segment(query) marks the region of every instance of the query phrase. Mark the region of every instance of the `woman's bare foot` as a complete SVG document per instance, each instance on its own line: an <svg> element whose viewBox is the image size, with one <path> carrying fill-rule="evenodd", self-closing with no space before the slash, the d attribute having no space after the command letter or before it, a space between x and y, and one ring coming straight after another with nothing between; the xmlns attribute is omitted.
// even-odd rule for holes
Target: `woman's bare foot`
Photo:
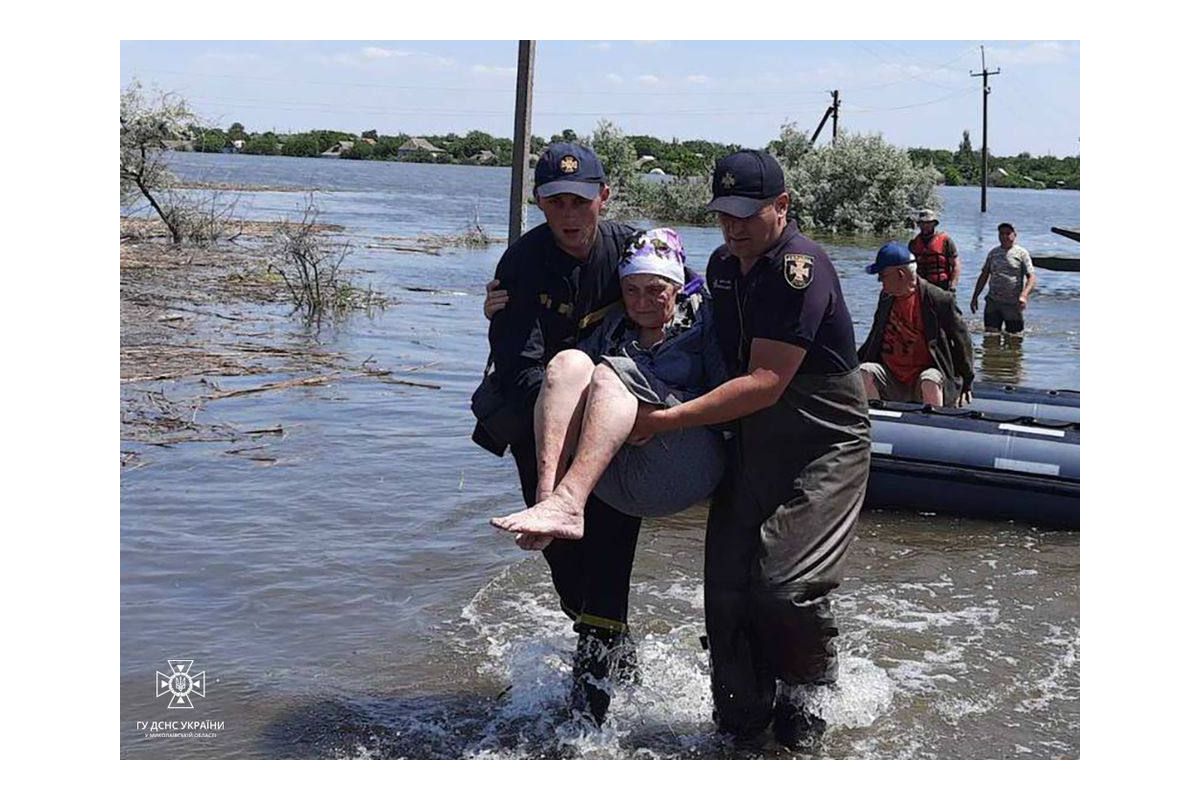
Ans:
<svg viewBox="0 0 1200 800"><path fill-rule="evenodd" d="M570 539L581 539L583 535L583 509L558 493L551 496L532 507L520 512L491 520L492 525L511 532Z"/></svg>
<svg viewBox="0 0 1200 800"><path fill-rule="evenodd" d="M545 549L548 545L554 541L555 537L522 533L517 533L514 539L515 544L520 548L528 551Z"/></svg>

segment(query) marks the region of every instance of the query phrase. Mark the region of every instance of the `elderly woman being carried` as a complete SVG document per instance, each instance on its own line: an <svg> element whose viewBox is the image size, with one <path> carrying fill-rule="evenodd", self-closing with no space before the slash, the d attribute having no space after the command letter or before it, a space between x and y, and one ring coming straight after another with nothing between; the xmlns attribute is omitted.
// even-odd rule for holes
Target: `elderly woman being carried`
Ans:
<svg viewBox="0 0 1200 800"><path fill-rule="evenodd" d="M591 492L610 505L631 516L664 516L679 512L711 495L725 468L723 434L708 428L684 429L637 442L628 442L640 405L669 407L702 395L727 379L703 280L686 268L684 251L675 230L660 228L638 233L631 241L619 266L623 307L614 309L576 349L562 351L549 364L534 415L538 474L537 503L526 510L490 520L494 526L518 534L517 543L528 550L544 548L553 538L581 539L583 535L583 508Z"/></svg>

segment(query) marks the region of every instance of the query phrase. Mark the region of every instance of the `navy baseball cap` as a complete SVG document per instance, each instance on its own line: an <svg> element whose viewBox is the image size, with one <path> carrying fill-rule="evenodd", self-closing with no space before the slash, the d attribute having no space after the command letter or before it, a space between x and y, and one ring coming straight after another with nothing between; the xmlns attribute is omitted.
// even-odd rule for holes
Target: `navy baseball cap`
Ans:
<svg viewBox="0 0 1200 800"><path fill-rule="evenodd" d="M550 145L541 155L535 167L535 196L541 198L566 193L571 193L589 200L596 198L606 180L604 170L597 155L591 149L572 142L558 142Z"/></svg>
<svg viewBox="0 0 1200 800"><path fill-rule="evenodd" d="M875 263L868 265L865 270L869 274L877 274L890 267L905 266L915 262L915 258L906 247L897 241L892 240L884 244L878 251Z"/></svg>
<svg viewBox="0 0 1200 800"><path fill-rule="evenodd" d="M767 202L786 192L783 170L773 156L764 151L741 150L719 160L714 167L712 184L713 200L706 206L706 210L725 213L740 218L752 216L760 210Z"/></svg>

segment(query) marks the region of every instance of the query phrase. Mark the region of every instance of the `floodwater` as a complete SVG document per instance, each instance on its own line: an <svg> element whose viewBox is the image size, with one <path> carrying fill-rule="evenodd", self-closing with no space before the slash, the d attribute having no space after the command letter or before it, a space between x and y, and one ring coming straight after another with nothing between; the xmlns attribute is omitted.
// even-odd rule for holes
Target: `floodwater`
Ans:
<svg viewBox="0 0 1200 800"><path fill-rule="evenodd" d="M141 452L143 467L123 471L121 482L121 755L126 758L558 758L791 758L773 748L738 750L713 731L705 654L701 649L703 508L644 524L633 580L630 621L639 642L643 683L618 691L603 730L585 729L563 712L573 642L540 556L520 551L486 524L489 516L521 506L515 469L470 443L469 399L487 355L481 291L503 247L433 256L365 247L377 237L459 232L476 217L497 237L506 234L507 169L185 154L175 157L175 171L187 179L316 188L323 221L345 225L361 280L397 298L397 305L307 330L282 307L242 308L279 340L301 337L386 370L424 367L412 375L440 390L351 380L212 401L197 419L247 429L283 426L287 434L266 444L267 462L227 453L229 443L192 443L161 449L122 441L122 448ZM1079 534L918 513L864 512L836 606L843 673L838 689L815 698L830 726L818 758L1079 758ZM970 318L982 378L1045 388L1079 388L1079 275L1040 271L1022 348L983 340L980 316ZM1049 233L1050 225L1079 225L1078 192L992 189L987 216L979 215L978 189L945 188L942 223L964 255L963 306L1000 221L1011 221L1030 252L1078 253L1078 245ZM879 285L861 271L879 243L829 243L861 340L868 328ZM192 692L193 709L168 709L169 694L156 696L156 672L169 673L168 659L191 659L190 674L205 673L205 696ZM304 194L254 191L239 198L239 215L255 219L297 217ZM693 263L701 267L720 237L715 228L681 228ZM224 390L293 376L282 374L216 380Z"/></svg>

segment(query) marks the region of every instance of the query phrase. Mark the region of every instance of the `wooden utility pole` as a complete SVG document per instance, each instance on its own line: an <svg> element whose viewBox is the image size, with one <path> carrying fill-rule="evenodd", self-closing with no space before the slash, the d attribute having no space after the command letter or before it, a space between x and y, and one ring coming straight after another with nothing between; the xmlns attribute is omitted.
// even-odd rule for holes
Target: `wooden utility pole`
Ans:
<svg viewBox="0 0 1200 800"><path fill-rule="evenodd" d="M833 102L832 101L833 120L832 139L836 142L838 125L838 119L840 103L838 90L831 91Z"/></svg>
<svg viewBox="0 0 1200 800"><path fill-rule="evenodd" d="M815 143L816 140L828 119L832 116L833 120L833 128L832 130L833 140L836 141L837 132L838 110L840 103L838 90L834 90L830 92L833 99L832 103L827 109L820 123L810 139L810 143Z"/></svg>
<svg viewBox="0 0 1200 800"><path fill-rule="evenodd" d="M528 194L528 184L529 170L528 163L531 133L532 92L535 43L530 40L519 40L518 56L510 196L509 230L508 241L510 245L519 239L524 230L526 215L526 198Z"/></svg>
<svg viewBox="0 0 1200 800"><path fill-rule="evenodd" d="M992 72L987 71L983 45L981 47L981 53L982 73L971 73L971 77L982 77L983 101L983 128L982 151L981 200L981 213L986 213L987 209L986 191L988 179L988 141L987 137L988 129L987 111L989 90L987 76L1001 73L999 68Z"/></svg>

